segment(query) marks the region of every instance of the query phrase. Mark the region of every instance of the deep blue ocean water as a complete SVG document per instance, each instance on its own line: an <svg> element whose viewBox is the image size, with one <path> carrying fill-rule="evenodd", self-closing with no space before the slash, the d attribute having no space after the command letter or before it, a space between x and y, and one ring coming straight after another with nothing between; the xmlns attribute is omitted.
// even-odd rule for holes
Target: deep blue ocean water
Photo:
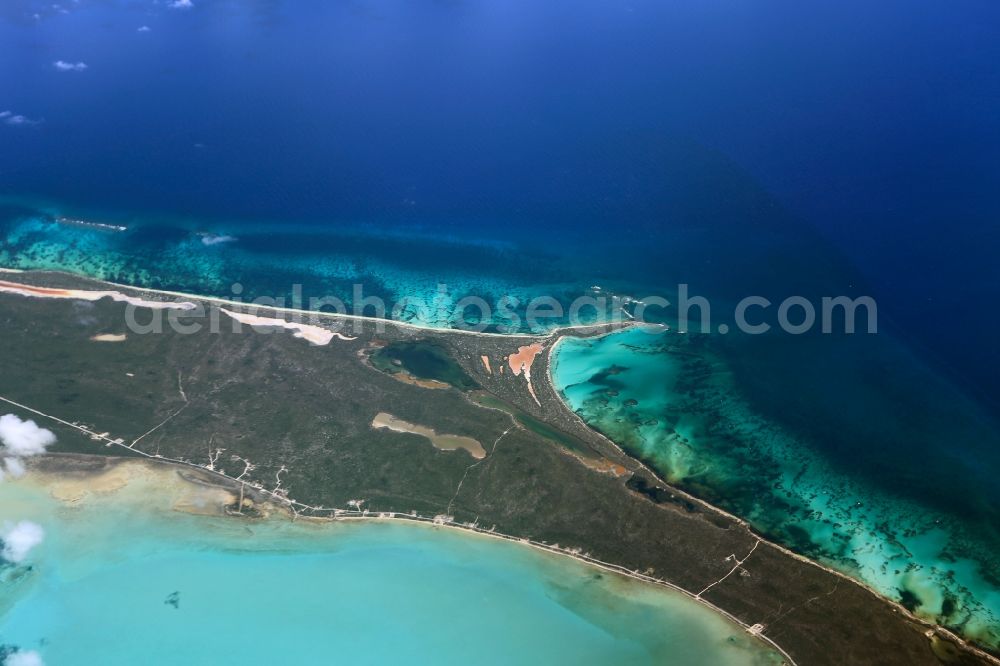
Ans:
<svg viewBox="0 0 1000 666"><path fill-rule="evenodd" d="M56 5L38 0L10 0L0 10L0 108L41 123L0 126L0 192L86 210L157 219L311 222L325 229L363 224L512 240L545 231L544 249L573 259L582 247L641 255L619 267L633 278L661 282L664 265L683 265L680 278L697 286L704 273L725 270L762 231L751 213L788 215L792 227L813 229L845 255L907 339L984 400L996 400L999 357L990 337L999 319L990 304L1000 288L991 253L997 242L1000 129L994 115L1000 92L1000 9L987 0L808 3L792 2L536 2L272 1L202 0L189 9L168 9L166 0L81 1ZM694 235L708 235L697 256L682 260L671 250ZM715 158L724 164L707 177L691 167ZM58 60L88 65L85 71L58 71ZM747 181L721 191L717 179ZM755 187L766 196L748 201Z"/></svg>
<svg viewBox="0 0 1000 666"><path fill-rule="evenodd" d="M994 342L1000 279L992 254L1000 238L1000 125L995 116L1000 93L1000 8L987 0L805 3L551 1L319 2L195 0L188 10L146 0L65 3L13 0L0 6L0 113L0 236L0 266L60 268L129 283L219 295L284 296L299 282L308 295L350 297L353 283L390 300L432 294L443 281L458 295L551 295L565 303L595 287L626 296L672 295L682 282L724 314L743 296L873 295L879 303L878 336L706 336L696 351L719 364L726 381L709 391L741 407L739 419L789 436L812 469L833 470L823 478L842 480L846 506L873 496L955 524L943 551L954 545L997 588L1000 355ZM827 558L822 537L745 500L761 494L758 483L740 483L739 469L692 481L661 460L661 472L757 519L758 526L802 551ZM125 226L121 233L56 221L59 215ZM718 407L695 394L685 409L718 416ZM923 612L953 624L933 592ZM702 432L705 451L738 446ZM599 428L606 416L596 403L584 413ZM60 71L54 62L86 63L81 71ZM877 582L887 589L898 582L891 571ZM667 376L653 392L675 393ZM845 564L854 571L882 564ZM762 451L741 440L751 457Z"/></svg>

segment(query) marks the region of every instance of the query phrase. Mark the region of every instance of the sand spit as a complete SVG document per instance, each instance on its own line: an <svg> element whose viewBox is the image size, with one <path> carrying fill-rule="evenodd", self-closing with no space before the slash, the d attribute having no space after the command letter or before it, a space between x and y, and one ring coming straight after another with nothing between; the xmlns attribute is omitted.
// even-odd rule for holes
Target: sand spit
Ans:
<svg viewBox="0 0 1000 666"><path fill-rule="evenodd" d="M97 291L70 289L58 289L32 286L0 280L0 292L17 294L28 297L79 300L95 302L104 298L110 298L115 301L122 302L135 306L153 309L168 309L191 310L197 307L193 302L170 302L147 300L127 295L117 291Z"/></svg>
<svg viewBox="0 0 1000 666"><path fill-rule="evenodd" d="M439 434L431 428L411 423L393 416L385 412L379 412L372 421L372 428L387 429L396 432L403 432L423 436L430 440L434 447L441 450L450 451L458 449L464 449L476 459L482 459L486 457L486 452L481 443L472 438L463 436L444 434Z"/></svg>
<svg viewBox="0 0 1000 666"><path fill-rule="evenodd" d="M508 363L511 370L515 376L519 376L523 374L526 380L529 392L538 406L542 406L535 392L531 382L531 367L536 357L543 349L542 343L535 343L519 347L517 352L508 356Z"/></svg>
<svg viewBox="0 0 1000 666"><path fill-rule="evenodd" d="M306 340L317 346L324 346L329 344L334 337L346 341L355 340L355 337L348 337L320 326L291 322L276 318L272 318L231 311L220 307L221 312L241 323L253 326L266 326L282 328L293 331L293 337Z"/></svg>

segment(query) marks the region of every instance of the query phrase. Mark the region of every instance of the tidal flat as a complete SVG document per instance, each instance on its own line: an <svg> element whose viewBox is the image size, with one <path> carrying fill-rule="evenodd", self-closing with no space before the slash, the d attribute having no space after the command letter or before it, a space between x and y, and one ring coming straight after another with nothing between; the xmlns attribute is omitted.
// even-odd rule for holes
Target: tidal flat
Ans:
<svg viewBox="0 0 1000 666"><path fill-rule="evenodd" d="M516 543L454 530L385 520L293 522L281 507L261 507L267 518L227 515L223 508L233 499L227 490L187 479L176 466L142 461L87 463L73 471L76 458L59 457L34 466L26 477L0 485L0 522L29 519L45 529L45 540L20 564L0 567L0 635L4 644L38 652L49 666L64 664L248 663L393 662L446 664L679 663L695 666L759 666L782 663L779 655L715 612L674 591L652 586Z"/></svg>

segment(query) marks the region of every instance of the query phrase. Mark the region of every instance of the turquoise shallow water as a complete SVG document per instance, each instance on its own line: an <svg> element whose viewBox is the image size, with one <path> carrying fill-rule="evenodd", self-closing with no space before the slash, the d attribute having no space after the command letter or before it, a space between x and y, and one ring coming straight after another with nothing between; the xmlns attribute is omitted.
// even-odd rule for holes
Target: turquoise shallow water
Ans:
<svg viewBox="0 0 1000 666"><path fill-rule="evenodd" d="M0 643L38 651L48 666L67 664L412 663L443 664L647 663L724 666L779 663L775 655L719 615L681 595L610 575L569 559L547 555L516 544L420 526L380 523L306 525L279 519L251 522L165 510L184 493L187 507L202 502L163 474L131 481L129 487L109 494L76 496L71 505L55 499L33 479L0 485L0 522L29 519L43 526L47 537L20 566L6 565L0 570Z"/></svg>
<svg viewBox="0 0 1000 666"><path fill-rule="evenodd" d="M556 380L574 411L675 482L749 520L775 540L852 573L890 597L989 646L1000 647L1000 494L993 475L1000 466L999 431L994 420L889 332L876 336L696 335L653 338L630 331L595 342L564 343L557 357ZM59 269L131 284L250 300L261 295L283 297L293 306L291 286L301 284L304 297L334 295L350 305L354 283L390 303L409 298L435 302L439 284L446 284L452 296L478 295L493 303L505 295L523 300L546 294L565 304L581 294L649 295L670 281L672 261L658 273L637 262L635 244L618 253L611 238L606 245L543 228L531 236L471 230L461 234L436 228L185 219L93 211L80 212L35 202L8 199L0 220L0 265L26 269ZM727 304L745 288L773 288L783 281L763 270L749 285L724 272L714 277L713 318L726 317ZM708 236L685 243L682 233L670 245L670 256L693 262L713 244ZM453 327L457 321L413 311L399 317L430 326ZM125 227L124 231L58 220L62 214ZM826 286L812 283L814 293L826 293ZM703 279L718 272L708 264Z"/></svg>
<svg viewBox="0 0 1000 666"><path fill-rule="evenodd" d="M595 342L567 342L560 346L555 379L572 407L593 425L657 468L666 478L748 519L775 540L856 575L886 595L989 646L1000 647L1000 509L1000 497L991 470L1000 469L999 431L959 391L884 331L877 336L733 336L701 335L653 337L630 331ZM354 283L391 303L408 297L434 302L439 284L447 284L452 296L476 294L491 302L505 295L527 300L541 294L565 303L599 283L603 293L639 295L658 293L649 283L668 284L666 274L638 271L645 282L630 279L635 252L616 253L612 248L559 240L563 252L552 252L553 238L543 230L531 238L471 232L455 236L439 229L212 220L200 221L95 211L76 212L34 202L6 200L9 210L0 217L0 265L26 269L61 269L130 284L248 299L264 294L291 299L291 285L302 284L304 296L337 296L350 305ZM452 327L455 320L406 312L401 318L432 326ZM57 221L61 214L127 227L125 231ZM671 245L671 257L701 256L704 245ZM713 313L724 311L728 298L712 298ZM721 276L716 287L743 283Z"/></svg>
<svg viewBox="0 0 1000 666"><path fill-rule="evenodd" d="M922 482L907 469L914 461L897 460L895 468L883 469L882 485L867 481L866 474L887 453L913 457L921 441L872 441L870 453L846 451L851 442L843 441L841 451L827 449L806 430L794 430L762 417L744 398L715 341L705 337L635 328L593 340L563 339L554 356L553 381L568 403L583 419L656 469L664 478L747 518L766 535L854 576L925 617L953 627L987 645L1000 646L1000 592L996 504L988 500L992 485L983 488L972 470L964 475L964 486L953 485L953 451L942 445L936 454L915 460L939 486L940 496L962 498L951 503L893 491L892 472L906 476L911 487ZM961 402L924 374L906 378L934 394L955 418L949 430L929 430L922 437L948 443L949 435L960 436L962 420L969 418ZM904 420L919 421L917 413L893 413L883 395L871 395L872 417L905 434ZM838 417L817 423L817 429L829 429L833 445L852 437L845 425L851 414L838 413ZM854 384L854 400L866 400L861 392L872 389L862 382ZM792 400L785 397L785 409L794 409ZM842 390L844 385L832 383L832 391ZM882 370L891 374L895 367L886 365Z"/></svg>
<svg viewBox="0 0 1000 666"><path fill-rule="evenodd" d="M489 306L487 325L509 326L512 331L528 330L525 318L527 303L539 294L554 298L564 307L562 316L540 319L533 330L541 331L566 323L572 299L591 293L593 276L582 276L570 261L522 239L486 240L476 235L459 236L432 229L396 229L357 224L340 227L289 223L215 220L207 223L177 218L135 221L125 217L95 213L72 213L74 218L111 226L66 222L60 208L40 206L45 210L23 210L0 221L0 266L28 270L66 270L114 282L242 300L300 308L335 310L334 299L352 313L393 318L427 326L448 327L479 324L483 312L475 305L462 310L455 306L464 297L479 297ZM584 308L578 318L586 323L623 314ZM610 279L601 283L607 294L624 287ZM516 318L504 317L498 308L503 297ZM369 298L381 299L386 308L382 312L367 304Z"/></svg>

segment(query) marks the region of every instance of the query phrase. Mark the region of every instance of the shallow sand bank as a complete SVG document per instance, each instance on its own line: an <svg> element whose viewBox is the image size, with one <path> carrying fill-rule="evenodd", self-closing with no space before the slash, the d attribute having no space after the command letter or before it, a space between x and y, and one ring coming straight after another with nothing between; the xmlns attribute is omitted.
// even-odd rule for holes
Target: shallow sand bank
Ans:
<svg viewBox="0 0 1000 666"><path fill-rule="evenodd" d="M781 663L778 655L721 616L682 595L519 544L444 527L396 521L312 521L239 517L225 514L226 491L189 479L173 465L129 460L96 465L78 456L33 465L28 476L0 487L0 520L25 519L44 526L46 537L22 566L7 569L14 582L0 588L0 630L8 644L39 651L47 663L70 663L80 653L101 664L160 663L155 655L171 654L171 663L313 663L332 652L348 660L387 662L423 654L441 664L590 662L662 663L666 656L692 666L749 666ZM191 639L204 633L211 626L211 640Z"/></svg>

